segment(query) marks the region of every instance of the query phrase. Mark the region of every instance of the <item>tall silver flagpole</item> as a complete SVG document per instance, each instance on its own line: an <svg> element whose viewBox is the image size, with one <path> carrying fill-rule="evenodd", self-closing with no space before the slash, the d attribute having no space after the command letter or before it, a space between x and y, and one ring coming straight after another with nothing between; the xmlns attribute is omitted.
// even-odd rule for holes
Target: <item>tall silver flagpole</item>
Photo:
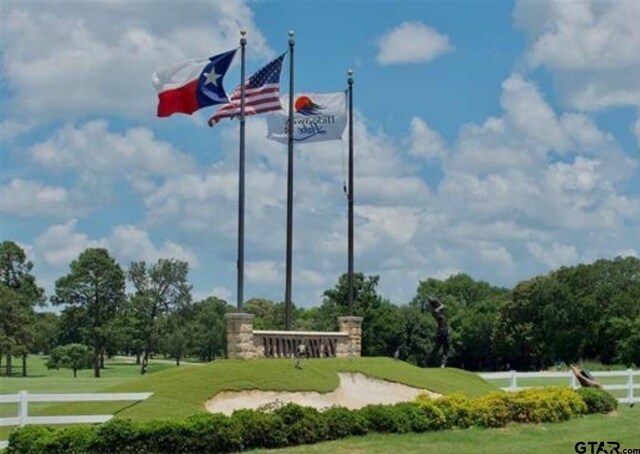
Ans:
<svg viewBox="0 0 640 454"><path fill-rule="evenodd" d="M285 330L291 330L291 315L292 309L291 305L292 265L292 248L293 226L293 180L294 176L293 171L294 161L293 136L293 109L294 87L294 49L295 43L293 31L289 31L289 61L290 65L289 78L288 146L288 169L287 192L287 225L286 248L286 267L285 290Z"/></svg>
<svg viewBox="0 0 640 454"><path fill-rule="evenodd" d="M240 30L241 37L240 41L241 49L241 71L240 94L240 129L239 152L239 192L238 215L238 237L237 260L237 310L241 313L243 309L244 264L244 220L245 198L245 62L246 30Z"/></svg>

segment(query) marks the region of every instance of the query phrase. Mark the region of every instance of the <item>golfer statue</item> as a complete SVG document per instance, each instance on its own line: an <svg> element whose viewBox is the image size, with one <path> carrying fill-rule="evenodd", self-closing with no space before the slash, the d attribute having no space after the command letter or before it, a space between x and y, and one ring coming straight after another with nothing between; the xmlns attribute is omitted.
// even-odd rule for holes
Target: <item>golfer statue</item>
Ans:
<svg viewBox="0 0 640 454"><path fill-rule="evenodd" d="M441 366L442 368L446 367L450 347L449 340L449 327L447 318L445 312L445 307L437 298L429 297L428 300L428 307L437 324L436 342L432 353L436 354L441 348L442 352L442 357Z"/></svg>

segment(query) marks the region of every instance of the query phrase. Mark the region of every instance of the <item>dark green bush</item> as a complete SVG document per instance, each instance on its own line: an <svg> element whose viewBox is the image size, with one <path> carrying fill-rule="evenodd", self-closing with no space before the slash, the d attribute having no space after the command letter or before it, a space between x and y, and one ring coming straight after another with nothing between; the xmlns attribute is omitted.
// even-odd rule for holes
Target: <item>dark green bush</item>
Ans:
<svg viewBox="0 0 640 454"><path fill-rule="evenodd" d="M224 453L242 450L242 432L238 421L221 414L199 414L187 418L185 422L185 428L187 437L183 442L183 452L188 453Z"/></svg>
<svg viewBox="0 0 640 454"><path fill-rule="evenodd" d="M184 452L185 448L185 441L188 437L189 433L184 421L164 420L156 420L150 421L142 422L137 425L139 433L137 440L136 453L163 453Z"/></svg>
<svg viewBox="0 0 640 454"><path fill-rule="evenodd" d="M288 403L272 412L283 419L286 429L286 439L288 445L293 445L314 443L328 439L328 427L325 419L319 411L313 408L303 407L292 403Z"/></svg>
<svg viewBox="0 0 640 454"><path fill-rule="evenodd" d="M617 409L618 405L617 399L607 392L603 390L595 388L581 388L576 390L586 405L586 413L608 413Z"/></svg>
<svg viewBox="0 0 640 454"><path fill-rule="evenodd" d="M49 428L41 426L26 426L11 432L9 438L9 445L6 451L9 454L44 454L48 451L44 451L53 431L53 430Z"/></svg>
<svg viewBox="0 0 640 454"><path fill-rule="evenodd" d="M360 414L367 422L367 426L369 430L377 432L400 433L405 433L411 431L411 420L401 409L395 406L375 405L370 405L358 410Z"/></svg>
<svg viewBox="0 0 640 454"><path fill-rule="evenodd" d="M430 430L432 425L431 422L419 404L415 403L401 403L394 405L396 411L403 415L401 420L408 422L409 426L409 431L420 433Z"/></svg>
<svg viewBox="0 0 640 454"><path fill-rule="evenodd" d="M367 433L367 422L360 413L341 407L332 407L323 413L323 416L327 424L328 435L328 439L338 439L350 436L363 435Z"/></svg>
<svg viewBox="0 0 640 454"><path fill-rule="evenodd" d="M273 448L286 446L287 442L287 433L285 424L283 418L276 414L251 410L238 410L233 413L232 418L240 425L243 444L243 449L266 448Z"/></svg>
<svg viewBox="0 0 640 454"><path fill-rule="evenodd" d="M139 436L139 432L133 421L115 418L99 426L91 447L92 451L101 454L126 454L134 451Z"/></svg>

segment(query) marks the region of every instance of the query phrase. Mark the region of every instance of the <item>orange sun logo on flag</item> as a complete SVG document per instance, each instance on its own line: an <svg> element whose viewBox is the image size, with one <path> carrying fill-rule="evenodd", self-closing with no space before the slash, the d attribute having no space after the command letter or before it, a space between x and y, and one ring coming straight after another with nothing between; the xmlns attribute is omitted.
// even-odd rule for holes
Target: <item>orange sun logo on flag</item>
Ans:
<svg viewBox="0 0 640 454"><path fill-rule="evenodd" d="M301 96L296 99L294 106L296 112L305 115L316 115L320 113L319 110L326 108L315 103L307 96Z"/></svg>

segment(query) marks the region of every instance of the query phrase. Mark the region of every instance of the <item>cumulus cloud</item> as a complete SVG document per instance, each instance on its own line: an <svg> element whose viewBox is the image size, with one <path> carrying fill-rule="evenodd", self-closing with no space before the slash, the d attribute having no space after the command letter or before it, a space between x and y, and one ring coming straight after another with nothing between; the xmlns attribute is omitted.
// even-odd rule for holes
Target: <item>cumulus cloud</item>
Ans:
<svg viewBox="0 0 640 454"><path fill-rule="evenodd" d="M85 123L79 126L68 125L59 130L50 138L44 142L35 145L30 149L33 162L47 169L56 170L69 169L87 171L97 175L119 176L117 175L144 176L150 175L159 176L178 174L190 170L193 165L192 159L166 142L156 140L152 131L142 127L131 128L122 133L110 132L106 120L97 120Z"/></svg>
<svg viewBox="0 0 640 454"><path fill-rule="evenodd" d="M414 156L429 159L437 158L442 159L445 153L445 145L443 140L439 133L430 128L424 120L418 117L413 117L410 122L410 144L409 153Z"/></svg>
<svg viewBox="0 0 640 454"><path fill-rule="evenodd" d="M431 61L444 54L455 50L449 42L448 36L442 34L421 22L404 22L387 33L378 39L378 53L376 57L378 63L383 65L425 62Z"/></svg>
<svg viewBox="0 0 640 454"><path fill-rule="evenodd" d="M224 2L197 2L186 8L182 4L167 2L160 5L149 0L130 2L122 0L108 1L76 2L71 9L67 3L10 0L3 5L3 24L0 34L4 46L2 60L4 79L15 95L10 99L11 111L18 115L36 114L40 118L77 117L87 113L100 114L106 113L132 116L151 115L155 109L155 96L150 80L153 70L190 58L206 57L237 46L241 27L249 30L248 38L252 56L263 58L273 55L255 22L252 12L244 1Z"/></svg>
<svg viewBox="0 0 640 454"><path fill-rule="evenodd" d="M187 261L193 266L198 266L198 260L195 254L185 247L166 239L161 245L157 245L152 241L148 232L138 227L131 225L116 225L107 236L95 239L78 230L78 221L73 218L61 224L52 225L35 239L32 248L36 259L40 264L58 268L66 266L72 261L76 259L81 252L88 248L95 248L100 247L107 248L125 268L129 262L143 260L149 262L154 262L161 258L173 258Z"/></svg>
<svg viewBox="0 0 640 454"><path fill-rule="evenodd" d="M597 110L613 106L640 105L640 81L637 76L640 72L640 30L637 26L640 21L640 2L614 0L567 2L528 0L518 0L514 15L516 23L529 37L531 44L526 58L531 67L545 66L554 74L557 83L571 106L587 110Z"/></svg>
<svg viewBox="0 0 640 454"><path fill-rule="evenodd" d="M0 143L2 142L9 141L20 135L24 134L32 129L34 125L32 121L21 121L13 119L8 119L0 122Z"/></svg>
<svg viewBox="0 0 640 454"><path fill-rule="evenodd" d="M372 127L359 115L356 124L356 269L382 276L381 292L399 303L411 299L417 280L459 270L504 285L560 265L610 255L612 250L631 249L629 226L639 221L639 199L623 189L638 170L637 161L622 153L613 137L600 129L592 118L578 112L555 112L535 83L516 73L502 82L501 115L463 126L452 144L445 144L439 134L418 117L411 119L408 137L396 139ZM346 269L346 200L342 191L341 145L332 143L297 148L294 208L294 301L316 305L322 298L322 289L332 286ZM280 299L282 294L286 209L286 154L284 148L266 140L264 119L256 118L247 123L247 140L254 152L248 154L246 223L247 279L250 292ZM220 240L216 252L230 261L235 257L237 194L236 142L232 130L222 130L225 157L213 166L183 175L173 175L144 198L150 225L172 225L195 237L216 235ZM443 177L436 190L429 190L418 164L426 157L441 165Z"/></svg>
<svg viewBox="0 0 640 454"><path fill-rule="evenodd" d="M62 217L77 216L87 209L74 201L69 191L63 187L44 184L38 181L19 179L13 179L7 184L0 187L0 213L24 217Z"/></svg>

